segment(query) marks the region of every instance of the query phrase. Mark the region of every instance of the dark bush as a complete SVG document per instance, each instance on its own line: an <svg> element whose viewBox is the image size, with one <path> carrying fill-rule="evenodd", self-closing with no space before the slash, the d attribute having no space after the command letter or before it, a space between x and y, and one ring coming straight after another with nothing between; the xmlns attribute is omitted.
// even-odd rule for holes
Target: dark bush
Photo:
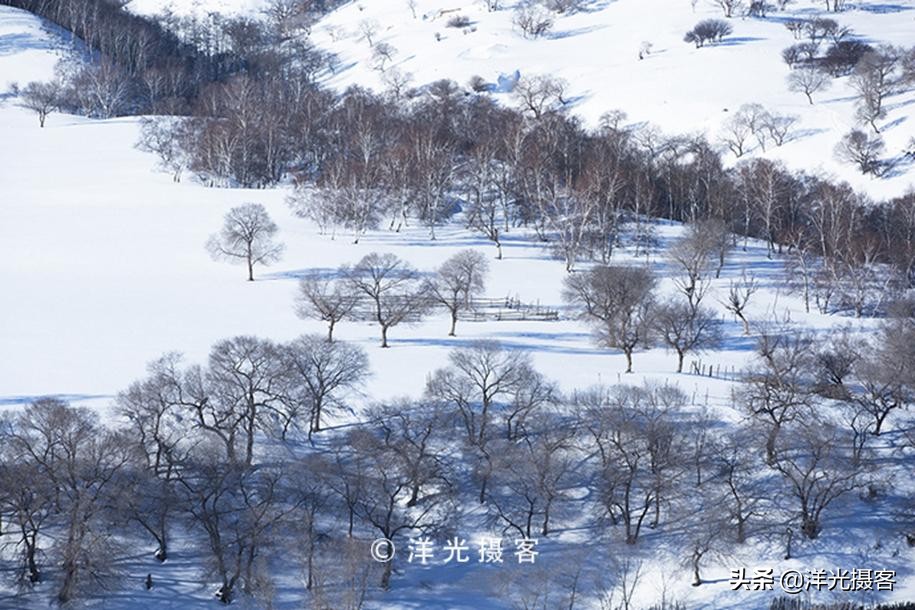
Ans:
<svg viewBox="0 0 915 610"><path fill-rule="evenodd" d="M834 77L846 76L851 73L861 58L868 52L873 50L871 46L863 42L852 40L847 40L835 43L830 46L820 62L820 67Z"/></svg>
<svg viewBox="0 0 915 610"><path fill-rule="evenodd" d="M699 48L710 42L718 42L724 37L730 34L733 30L730 24L725 21L717 19L710 19L701 21L691 30L684 35L684 41L693 43Z"/></svg>

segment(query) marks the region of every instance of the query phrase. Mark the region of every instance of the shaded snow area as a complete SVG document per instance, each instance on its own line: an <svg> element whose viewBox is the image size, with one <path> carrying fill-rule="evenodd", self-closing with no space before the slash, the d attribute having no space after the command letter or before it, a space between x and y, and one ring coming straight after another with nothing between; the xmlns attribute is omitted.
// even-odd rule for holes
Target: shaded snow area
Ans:
<svg viewBox="0 0 915 610"><path fill-rule="evenodd" d="M136 149L140 118L97 120L54 113L43 130L6 87L49 78L69 43L24 11L0 6L0 413L9 413L45 395L98 409L113 425L113 397L146 374L147 363L168 352L180 352L187 364L205 364L212 345L223 338L249 334L285 343L304 333L326 333L323 322L299 319L293 307L299 280L311 270L331 272L372 252L393 253L427 273L468 247L491 258L485 297L513 299L560 312L558 321L460 320L456 337L448 337L449 317L440 311L417 324L392 328L389 349L381 349L376 324L343 321L334 336L365 349L372 375L351 401L352 413L334 416L329 436L358 423L371 404L421 396L431 373L447 365L450 351L485 338L530 354L535 368L567 394L598 384L679 386L695 416L707 411L715 429L726 432L747 418L736 404L737 374L754 360L756 341L724 307L730 284L752 274L760 285L746 311L751 321L788 320L812 331L823 345L844 326L862 336L875 335L879 320L806 312L800 297L790 291L782 257L768 257L765 243L739 243L703 302L724 319L721 349L687 357L686 372L676 373L676 354L659 347L634 353L635 373L627 374L624 353L596 345L589 326L574 318L562 300L566 269L532 233L514 228L503 237L504 260L495 260L495 247L455 219L430 240L428 230L415 223L400 231L370 231L355 244L349 235L328 236L290 211L288 186L258 190L208 188L189 177L178 183L157 168L157 158ZM742 104L758 101L770 110L800 116L797 138L765 153L794 167L839 176L876 197L900 195L915 181L915 169L882 179L866 178L833 160L832 147L854 124L852 93L842 78L811 107L801 94L787 91L781 49L795 42L781 21L806 15L821 4L799 0L767 19L733 19L734 33L721 44L697 50L681 39L697 20L720 14L709 2L681 0L604 0L585 3L588 9L560 18L544 39L526 40L515 31L509 10L487 12L482 1L416 0L416 18L405 0L364 0L346 4L313 25L314 42L337 55L337 73L326 78L338 90L354 84L384 87L359 24L377 21L377 39L396 48L392 67L412 75L416 86L449 77L464 85L474 74L507 90L514 75L549 74L566 79L571 110L593 125L606 110L623 109L631 122L650 122L671 133L718 132L725 119ZM777 575L789 570L866 568L897 571L895 592L819 593L814 601L851 600L862 603L915 600L915 553L891 522L894 502L868 499L863 489L845 495L824 513L823 533L814 541L795 534L792 560L784 560L785 540L782 530L734 546L703 563L703 586L690 587L691 574L668 529L647 527L635 548L623 543L612 525L594 523L586 482L569 487L556 532L540 542L537 565L516 565L509 547L505 565L410 565L402 548L389 592L370 587L365 609L491 610L521 607L507 591L545 581L574 562L588 567L586 591L598 580L620 576L622 563L640 564L631 610L676 598L690 610L754 610L764 608L778 592L731 591L731 569L771 567ZM97 592L75 606L101 610L217 608L212 584L199 575L203 556L188 534L178 531L169 561L160 565L143 546L117 560L123 576L115 589ZM287 249L279 263L259 269L257 281L246 282L243 268L213 261L204 246L230 209L248 201L264 205ZM915 45L915 0L863 3L835 17L870 42ZM896 423L913 414L899 410L890 415L889 432L871 442L882 464L880 493L905 494L915 485L912 460ZM658 247L645 256L625 247L614 253L614 264L653 265L663 295L676 292L667 250L684 236L683 226L657 222ZM56 593L49 582L19 594L9 578L15 553L0 536L0 609L47 608ZM307 608L302 569L292 548L272 568L278 610ZM255 0L133 0L130 9L149 14L165 9L246 13L263 4ZM915 91L891 97L884 135L891 153L915 136ZM467 505L454 534L476 541L492 529L480 505ZM445 24L455 7L473 23L465 32ZM641 42L651 41L652 53L638 60ZM147 592L142 584L149 573L157 585ZM267 607L242 599L234 607ZM693 363L714 376L692 374ZM495 93L509 105L509 93Z"/></svg>

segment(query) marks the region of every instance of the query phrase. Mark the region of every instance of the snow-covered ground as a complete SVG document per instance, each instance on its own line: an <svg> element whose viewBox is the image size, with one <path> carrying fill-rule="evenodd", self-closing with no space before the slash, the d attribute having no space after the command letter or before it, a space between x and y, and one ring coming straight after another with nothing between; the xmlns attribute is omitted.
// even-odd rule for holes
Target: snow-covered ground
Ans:
<svg viewBox="0 0 915 610"><path fill-rule="evenodd" d="M885 178L866 177L834 159L833 149L843 135L859 125L854 116L854 94L846 77L834 80L832 87L815 95L812 107L802 94L789 91L786 78L791 71L781 58L781 50L798 42L784 26L786 20L826 16L851 29L856 37L872 45L889 44L910 47L915 43L915 0L859 0L840 13L825 13L823 0L795 0L783 11L771 11L766 19L737 17L728 20L735 31L720 44L697 49L682 38L700 19L722 18L722 10L711 0L584 0L584 11L558 17L550 34L538 39L525 39L512 21L515 2L502 2L501 10L488 12L483 1L415 0L413 9L407 0L356 0L344 4L315 24L310 37L314 43L337 56L335 71L326 83L340 89L353 84L385 89L385 73L376 68L372 47L364 35L366 25L373 31L372 44L386 43L397 52L385 69L410 75L416 87L447 77L464 86L475 75L494 85L502 77L548 74L565 80L572 111L593 127L607 111L623 110L631 123L654 124L670 135L704 133L716 142L726 121L742 104L759 103L772 112L800 117L791 139L783 146L763 152L757 147L749 153L783 160L790 167L840 178L877 198L900 196L915 184L915 166L909 164ZM151 15L168 7L181 15L215 11L231 15L260 13L267 0L133 0L129 9ZM888 157L899 155L915 133L915 90L889 97L887 118L881 122ZM447 27L448 20L457 15L466 16L473 24L466 28ZM643 42L651 43L651 52L641 61L638 55ZM507 104L514 103L506 92L496 95Z"/></svg>
<svg viewBox="0 0 915 610"><path fill-rule="evenodd" d="M348 3L321 21L313 30L313 41L338 55L339 72L330 80L337 88L356 83L383 88L383 73L373 68L372 53L361 27L364 22L377 26L373 43L388 43L398 51L389 67L412 75L416 86L447 77L465 85L473 75L494 84L501 75L549 75L566 80L574 112L594 126L603 113L617 109L626 112L631 122L656 124L670 134L705 132L714 140L728 117L743 104L759 103L771 111L800 117L794 140L766 154L784 160L790 167L839 176L878 198L903 194L915 181L915 169L888 179L866 178L835 161L831 152L841 136L856 125L853 107L854 93L843 77L830 89L815 96L816 105L810 106L802 94L789 91L785 80L790 71L781 58L781 50L797 42L783 24L788 19L822 15L823 1L796 0L783 12L772 12L767 19L739 18L729 19L734 31L722 44L696 49L682 37L700 19L722 17L721 10L709 0L699 0L693 9L687 0L604 0L584 2L588 9L557 19L552 32L540 39L525 39L512 23L514 3L504 2L505 9L487 13L483 2L455 2L451 0L416 0L416 19L405 0L374 0ZM891 3L862 0L851 4L851 10L829 15L871 44L915 45L915 1L901 0ZM915 133L915 91L892 97L884 131L888 154L897 154ZM471 19L471 30L447 27L448 20L458 14ZM638 55L642 42L651 42L652 52L641 61Z"/></svg>
<svg viewBox="0 0 915 610"><path fill-rule="evenodd" d="M487 242L453 225L432 242L422 228L368 234L357 246L342 236L333 241L288 211L285 188L261 190L210 189L188 180L178 184L156 169L156 158L136 150L138 119L96 121L54 113L40 130L35 117L7 97L0 107L0 410L52 393L105 409L113 395L144 374L145 363L168 351L183 352L189 362L202 362L215 340L245 333L284 341L306 332L324 332L322 324L298 319L292 311L297 279L305 270L334 268L372 251L393 252L421 269L432 269L456 251L470 247L495 254ZM575 109L591 121L610 108L624 108L634 121L652 121L673 132L715 128L730 109L750 101L803 116L802 129L813 132L777 151L795 166L838 171L830 156L833 143L851 124L849 93L839 86L812 109L784 89L780 49L792 41L777 21L736 20L732 43L697 51L679 40L686 25L713 13L701 3L693 15L687 1L629 0L595 3L591 11L558 20L554 38L527 42L511 31L508 11L487 14L474 3L463 10L477 22L475 33L446 29L441 19L412 19L404 0L374 0L346 5L316 27L316 37L331 46L329 27L343 28L344 36L332 43L346 68L332 82L378 82L368 66L366 45L354 31L362 18L385 23L382 38L399 49L398 62L420 82L449 77L463 82L474 73L491 80L504 72L549 73L568 79L572 94L582 96ZM420 393L429 373L446 362L448 350L478 338L496 339L513 348L530 350L538 369L567 389L620 380L638 384L646 378L678 384L696 405L731 412L731 382L675 374L675 356L660 349L636 354L634 375L623 376L623 355L593 346L586 326L574 321L460 323L457 338L448 338L446 316L438 315L417 326L391 330L392 349L379 349L376 326L344 322L337 335L366 348L374 374L364 393L378 400ZM800 560L780 562L780 549L752 546L731 561L734 567L873 567L900 571L899 599L914 599L913 552L887 533L871 531L870 515L862 512L855 519L830 523L822 540L798 549ZM203 246L230 207L250 201L264 204L279 225L287 250L282 262L260 272L259 282L245 282L243 269L211 261ZM504 261L493 261L487 294L558 306L565 270L540 245L521 234L507 235ZM723 287L747 269L762 282L750 315L757 320L785 316L821 331L854 320L804 313L798 298L785 293L782 265L766 258L764 248L752 245L730 259L707 303L715 308ZM434 571L409 568L387 600L386 608L507 608L485 590L480 570ZM25 12L0 7L0 85L49 78L61 43ZM192 569L181 558L164 566L153 593L139 593L145 563L128 564L133 590L92 603L97 608L185 608L213 603L190 575ZM884 12L852 11L838 16L860 33L897 43L915 43L915 2L899 0ZM671 581L678 598L705 609L760 608L760 598L729 591L727 565L708 570L709 585L692 590L683 576ZM741 368L752 354L752 344L729 317L726 347L701 358L706 365ZM895 100L886 139L895 144L912 134L910 96ZM884 181L864 181L844 170L842 174L879 195L901 192L913 174ZM659 560L648 567L641 600L658 598L664 571L675 568ZM302 602L288 582L280 588L279 608L300 608ZM654 42L653 56L640 63L634 55L642 39ZM455 3L418 0L420 16ZM679 226L662 225L658 231L665 241L678 238ZM0 591L0 609L11 605ZM663 541L656 541L658 556L663 557ZM661 254L654 258L664 276ZM154 3L134 0L133 8Z"/></svg>

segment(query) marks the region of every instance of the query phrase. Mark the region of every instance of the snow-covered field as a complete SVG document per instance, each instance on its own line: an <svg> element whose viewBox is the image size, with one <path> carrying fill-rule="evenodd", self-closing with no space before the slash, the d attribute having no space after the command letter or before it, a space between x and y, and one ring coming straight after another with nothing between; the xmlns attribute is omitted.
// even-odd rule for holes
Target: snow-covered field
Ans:
<svg viewBox="0 0 915 610"><path fill-rule="evenodd" d="M802 94L789 92L785 79L790 71L781 58L781 50L797 42L784 26L785 20L822 13L822 1L800 0L790 4L785 12L772 12L767 19L731 18L734 31L722 44L698 49L683 41L684 34L700 19L721 17L721 10L710 1L699 0L694 10L688 0L615 0L586 2L587 10L558 18L551 33L540 39L526 40L512 23L512 10L487 12L482 2L457 3L452 0L418 0L415 19L405 0L350 2L320 22L314 29L313 40L339 56L339 72L330 81L339 88L354 83L383 88L383 73L373 69L372 54L359 26L364 22L378 25L374 43L388 43L397 50L390 68L411 74L417 86L447 77L465 85L475 74L494 84L502 75L549 75L566 79L574 112L593 125L603 113L618 109L626 112L631 122L655 124L672 135L704 131L714 139L729 116L743 104L759 103L771 111L801 117L794 140L767 155L784 160L791 167L840 176L877 197L896 196L912 186L915 171L880 181L860 176L834 160L831 152L841 136L855 126L852 91L843 77L834 87L817 95L811 107ZM872 44L912 45L915 40L915 1L855 2L851 10L829 15ZM888 153L897 154L915 132L915 91L893 97L884 132ZM457 13L471 19L473 32L447 26L447 21ZM639 61L638 54L642 42L652 43L651 54Z"/></svg>
<svg viewBox="0 0 915 610"><path fill-rule="evenodd" d="M842 135L858 125L854 115L854 94L845 77L816 96L812 107L802 94L789 91L786 79L790 71L780 55L783 49L798 42L784 26L785 21L819 15L833 18L866 43L911 46L915 41L915 0L853 2L844 12L824 14L822 0L795 0L783 11L771 11L766 19L730 18L734 31L723 43L698 49L683 41L684 33L702 19L723 17L721 9L710 0L585 0L585 10L556 18L553 30L542 38L526 39L512 22L514 2L502 2L503 9L489 13L482 1L416 0L414 9L406 0L357 0L345 4L315 24L311 36L314 43L337 56L335 71L326 82L341 89L353 83L383 91L386 77L394 70L411 77L414 87L449 78L465 86L474 75L493 85L504 77L543 75L558 77L569 83L566 94L574 113L593 126L606 111L623 110L631 123L655 124L668 134L704 133L716 141L729 117L743 104L759 103L772 112L800 117L793 136L784 146L763 152L757 147L751 152L782 160L791 167L842 179L878 198L899 196L915 182L915 168L910 165L881 180L861 175L835 159L832 152ZM258 14L268 3L264 0L198 0L178 3L167 0L133 0L129 9L150 15L167 8L184 15L214 12ZM889 97L887 118L881 123L888 156L899 155L915 132L915 91ZM373 31L372 44L391 44L395 53L385 72L376 68L372 47L364 35L366 25ZM472 21L467 28L448 27L447 21L458 14ZM643 42L651 43L651 52L640 61L639 51ZM511 105L510 94L502 93L496 96Z"/></svg>
<svg viewBox="0 0 915 610"><path fill-rule="evenodd" d="M288 188L253 190L206 188L189 179L177 184L156 169L156 158L136 150L139 119L91 120L54 113L40 130L34 115L5 97L0 108L0 409L21 405L40 395L58 395L105 409L116 393L144 374L145 363L168 351L181 351L189 362L202 362L216 340L245 333L285 341L305 332L324 332L322 323L297 319L292 308L298 278L307 270L335 268L373 251L393 253L428 271L456 252L469 246L494 255L489 243L454 224L431 242L424 228L371 232L356 245L343 236L333 240L291 213L285 202ZM463 83L475 73L492 82L505 73L553 74L568 80L577 113L590 122L609 109L622 108L633 121L654 123L673 133L717 129L728 113L747 101L801 116L800 138L771 153L795 167L840 174L876 196L898 195L911 185L915 171L884 180L865 179L832 161L832 146L853 123L850 91L840 84L812 106L783 86L786 69L778 52L793 41L777 15L767 20L735 20L735 32L726 44L697 50L680 40L692 22L716 13L701 1L694 12L686 0L620 0L594 3L588 11L560 19L547 40L526 41L511 29L509 10L491 13L469 0L461 12L475 21L476 32L447 29L435 11L456 6L454 0L418 0L416 20L403 0L368 0L347 4L314 27L315 40L338 53L341 71L330 80L338 88L354 82L380 86L379 74L370 68L368 45L356 31L362 19L381 23L379 38L399 49L395 65L421 83L448 77ZM676 356L660 348L636 354L636 374L623 377L624 355L595 347L586 326L569 318L556 322L461 322L456 339L447 337L447 318L439 314L418 325L391 330L392 349L378 348L378 329L371 324L342 323L337 335L368 350L373 375L364 392L376 400L420 394L429 373L446 362L448 350L478 338L497 339L512 348L530 350L537 368L567 390L621 379L635 384L646 378L678 384L696 403L733 415L730 382L674 373ZM888 534L873 538L867 513L833 524L815 545L799 545L797 560L780 562L780 549L753 545L732 560L733 567L875 567L898 570L901 578L895 599L915 599L914 553ZM245 282L243 269L211 261L203 246L230 207L249 201L263 204L278 225L287 253L253 283ZM493 261L487 294L558 307L565 270L538 242L514 232L505 237L505 261ZM757 320L783 316L825 333L838 324L874 324L804 312L799 299L784 292L786 278L778 260L768 260L764 247L753 244L732 256L707 303L724 313L717 301L731 280L750 270L762 283L750 314ZM0 7L0 86L49 78L62 42L24 12ZM408 570L384 608L507 608L484 590L479 569ZM153 593L139 593L145 558L128 565L135 591L92 602L96 608L183 608L214 603L192 578L186 561L167 564ZM840 14L837 19L874 42L915 44L915 0L898 0ZM759 608L761 598L729 591L727 565L709 569L709 585L691 590L685 577L670 581L679 599L705 609ZM701 357L705 365L740 369L752 355L752 342L742 336L739 324L728 316L725 348ZM915 93L893 97L885 135L891 152L913 135ZM660 560L650 566L642 600L659 597L664 571L678 569ZM278 608L300 608L292 574L280 589ZM201 7L245 11L256 2L214 2ZM155 0L134 0L131 9L153 13L164 3ZM665 242L679 238L680 227L663 224L658 231ZM642 62L636 57L639 42L652 41L654 52ZM798 1L791 14L807 12L814 3ZM17 607L1 592L0 608ZM654 258L664 276L661 253Z"/></svg>

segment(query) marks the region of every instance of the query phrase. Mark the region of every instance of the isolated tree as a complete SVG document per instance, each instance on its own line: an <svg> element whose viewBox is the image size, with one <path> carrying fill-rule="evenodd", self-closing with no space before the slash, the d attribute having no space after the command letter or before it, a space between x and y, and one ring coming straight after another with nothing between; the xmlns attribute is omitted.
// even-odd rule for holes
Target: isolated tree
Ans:
<svg viewBox="0 0 915 610"><path fill-rule="evenodd" d="M734 155L737 159L745 155L747 143L753 132L752 128L740 114L736 114L725 123L721 138L723 142Z"/></svg>
<svg viewBox="0 0 915 610"><path fill-rule="evenodd" d="M387 338L389 329L402 323L418 321L428 309L430 299L423 293L418 274L409 264L392 254L371 253L362 258L354 267L345 270L345 275L353 291L362 295L369 303L369 311L363 312L365 316L379 324L381 329L382 347L389 348Z"/></svg>
<svg viewBox="0 0 915 610"><path fill-rule="evenodd" d="M307 414L308 422L307 428L309 440L313 433L321 431L324 418L330 413L346 409L345 398L359 392L360 387L369 376L368 357L360 347L339 341L331 343L316 335L304 335L281 347L283 367L288 380L288 387L284 390L283 435L301 417Z"/></svg>
<svg viewBox="0 0 915 610"><path fill-rule="evenodd" d="M224 216L224 225L220 233L213 235L207 243L207 248L213 258L246 264L248 272L248 281L254 281L254 265L268 265L279 260L284 248L283 244L273 241L279 227L270 219L263 205L249 203L232 209Z"/></svg>
<svg viewBox="0 0 915 610"><path fill-rule="evenodd" d="M677 373L682 373L685 354L691 352L699 352L715 348L721 340L720 321L712 310L698 306L694 307L680 301L671 301L658 306L654 318L654 328L663 342L677 353L678 359Z"/></svg>
<svg viewBox="0 0 915 610"><path fill-rule="evenodd" d="M632 373L632 355L638 347L650 345L649 333L654 300L655 279L649 270L641 268L596 266L588 271L569 276L565 281L563 299L576 308L578 316L592 325L598 341L604 345L621 349L627 358L627 373Z"/></svg>
<svg viewBox="0 0 915 610"><path fill-rule="evenodd" d="M470 309L474 298L478 297L483 291L489 267L489 263L485 256L475 250L462 250L447 260L440 266L435 275L426 285L433 300L447 309L451 318L449 336L455 336L455 329L459 314Z"/></svg>
<svg viewBox="0 0 915 610"><path fill-rule="evenodd" d="M804 93L811 105L814 105L813 94L828 89L831 85L831 80L829 76L821 71L813 67L803 67L791 72L787 78L789 91Z"/></svg>
<svg viewBox="0 0 915 610"><path fill-rule="evenodd" d="M799 120L797 116L772 114L764 125L769 137L777 146L781 146L788 140L793 129Z"/></svg>
<svg viewBox="0 0 915 610"><path fill-rule="evenodd" d="M854 129L843 136L842 140L836 145L834 153L837 158L843 161L855 164L862 174L879 176L885 171L886 163L882 158L885 148L884 140L878 135L870 135L858 129Z"/></svg>
<svg viewBox="0 0 915 610"><path fill-rule="evenodd" d="M299 282L299 289L295 305L296 314L302 319L318 319L328 324L327 342L333 342L333 334L336 324L345 319L351 314L358 304L358 295L353 294L346 283L346 279L338 276L329 276L316 271L312 271L306 274Z"/></svg>
<svg viewBox="0 0 915 610"><path fill-rule="evenodd" d="M40 127L44 127L48 115L59 107L60 100L61 86L58 81L40 82L29 82L21 91L21 105L26 108L36 113L38 116Z"/></svg>

